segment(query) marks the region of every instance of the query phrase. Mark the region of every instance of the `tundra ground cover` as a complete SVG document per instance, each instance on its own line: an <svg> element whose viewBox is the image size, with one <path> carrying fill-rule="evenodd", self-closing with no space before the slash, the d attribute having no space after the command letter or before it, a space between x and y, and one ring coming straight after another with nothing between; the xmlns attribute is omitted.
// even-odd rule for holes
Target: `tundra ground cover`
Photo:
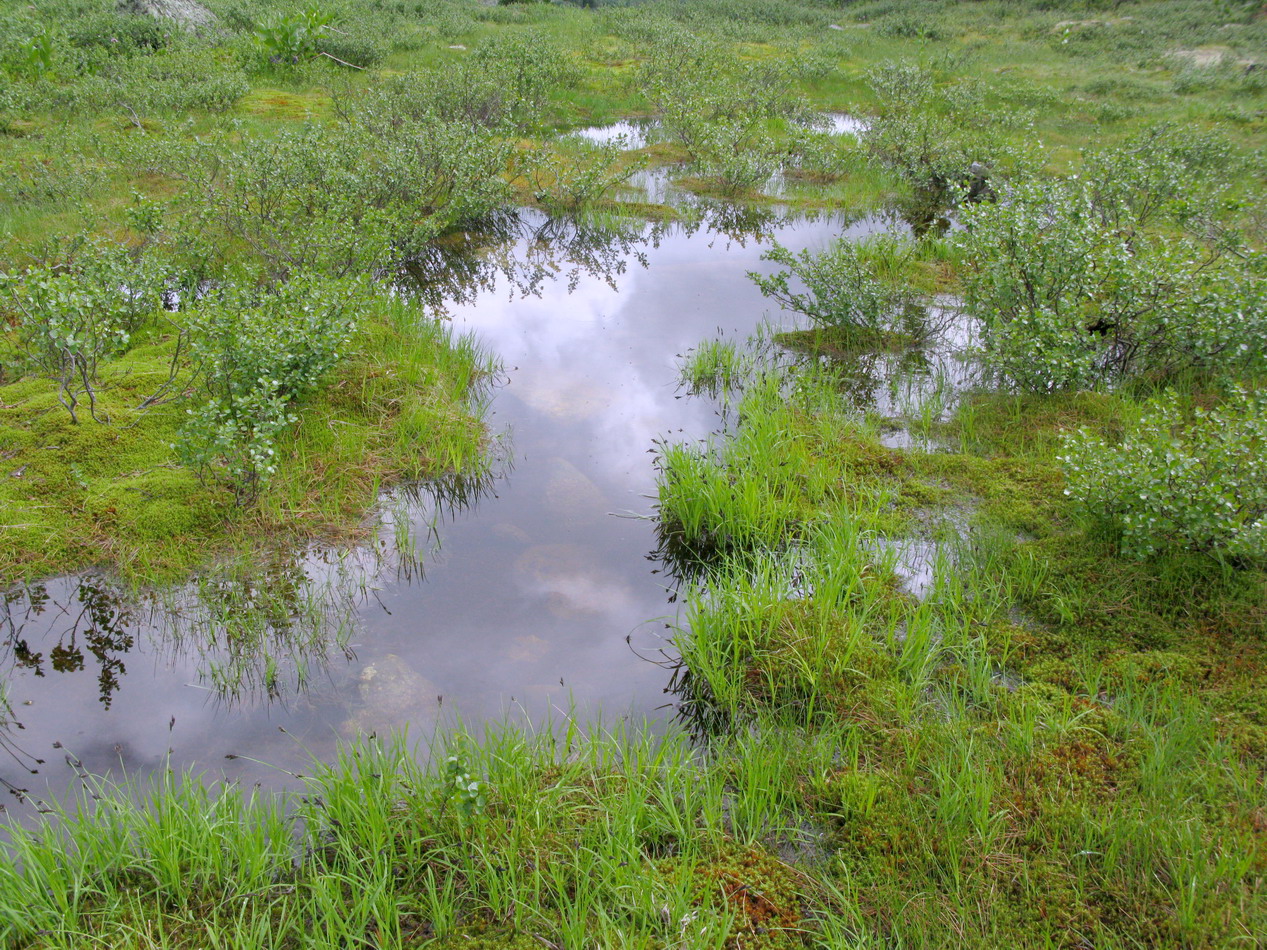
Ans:
<svg viewBox="0 0 1267 950"><path fill-rule="evenodd" d="M524 202L559 213L682 214L615 198L634 167L661 164L694 192L752 204L892 210L918 237L774 259L790 272L768 295L822 325L781 339L803 355L705 341L682 375L723 400L728 426L709 443L662 446L660 511L668 565L684 583L677 686L693 737L551 731L450 739L424 768L403 745L363 740L287 802L173 776L146 793L86 779L86 814L11 835L0 887L5 938L21 946L890 946L1254 946L1267 928L1263 561L1225 522L1165 471L1173 455L1231 466L1199 487L1243 486L1252 523L1262 404L1236 394L1263 381L1263 22L1254 3L1083 3L1074 15L1035 3L677 3L581 9L543 4L474 5L455 1L421 8L381 3L270 10L215 4L219 32L195 36L84 4L51 12L6 5L0 98L5 334L1 383L5 578L106 560L153 578L239 544L356 530L383 480L480 469L482 431L467 399L490 363L389 284L398 267ZM918 368L929 294L962 291L988 371L971 392L922 394L894 414L851 399L892 382L864 378L878 351ZM633 154L552 137L553 130L655 113L667 135ZM869 119L857 136L826 135L814 114L839 110ZM933 549L930 585L911 584L904 552ZM1150 506L1135 488L1159 492L1168 528L1150 532ZM1225 422L1244 431L1206 452Z"/></svg>

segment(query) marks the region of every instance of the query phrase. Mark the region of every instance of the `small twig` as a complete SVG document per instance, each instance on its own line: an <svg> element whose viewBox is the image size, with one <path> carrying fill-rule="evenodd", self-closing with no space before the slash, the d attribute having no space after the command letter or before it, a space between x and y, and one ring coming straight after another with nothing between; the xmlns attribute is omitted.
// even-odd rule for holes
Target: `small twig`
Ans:
<svg viewBox="0 0 1267 950"><path fill-rule="evenodd" d="M143 125L136 112L127 103L119 103L123 108L129 112L132 117L134 123L143 136L147 134Z"/></svg>
<svg viewBox="0 0 1267 950"><path fill-rule="evenodd" d="M139 412L147 409L157 404L170 390L180 368L180 358L186 338L185 332L178 327L177 332L175 351L169 362L169 371L167 379L155 392L148 396L137 406L135 411Z"/></svg>
<svg viewBox="0 0 1267 950"><path fill-rule="evenodd" d="M342 65L362 71L366 68L359 66L347 62L340 59L327 52L321 51L318 53Z"/></svg>

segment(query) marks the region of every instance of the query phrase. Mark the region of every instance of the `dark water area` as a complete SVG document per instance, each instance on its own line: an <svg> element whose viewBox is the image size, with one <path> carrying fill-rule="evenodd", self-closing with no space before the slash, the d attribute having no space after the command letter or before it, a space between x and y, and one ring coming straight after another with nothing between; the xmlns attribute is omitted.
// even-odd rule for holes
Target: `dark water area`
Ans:
<svg viewBox="0 0 1267 950"><path fill-rule="evenodd" d="M503 717L668 720L675 714L664 660L678 605L655 551L655 442L703 438L719 426L718 408L709 398L686 395L678 385L678 358L701 341L719 336L741 342L758 328L771 308L745 274L773 269L760 258L773 237L792 250L821 247L840 234L859 236L884 226L877 222L708 216L690 225L637 225L613 235L523 213L509 223L499 242L480 238L480 251L419 262L412 285L503 361L488 417L501 461L495 478L454 491L397 491L384 497L381 529L375 543L349 550L318 548L269 563L222 568L177 589L128 596L100 575L62 577L8 592L0 602L0 653L13 723L3 736L0 778L11 792L10 810L25 810L23 788L35 799L60 794L73 779L67 754L96 774L143 776L165 766L274 787L294 781L287 773L359 734L407 728L416 740L459 718L469 726Z"/></svg>

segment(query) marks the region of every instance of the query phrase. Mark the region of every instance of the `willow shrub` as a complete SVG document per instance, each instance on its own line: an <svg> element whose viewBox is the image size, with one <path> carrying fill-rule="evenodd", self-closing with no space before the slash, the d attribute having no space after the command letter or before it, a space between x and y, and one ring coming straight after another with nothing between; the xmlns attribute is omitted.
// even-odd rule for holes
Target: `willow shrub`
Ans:
<svg viewBox="0 0 1267 950"><path fill-rule="evenodd" d="M1221 406L1211 409L1195 408L1189 416L1174 393L1151 403L1137 422L1129 426L1118 443L1083 430L1066 437L1061 461L1067 478L1066 494L1096 519L1108 525L1119 537L1122 554L1144 558L1176 547L1252 560L1267 557L1267 397L1236 390Z"/></svg>
<svg viewBox="0 0 1267 950"><path fill-rule="evenodd" d="M769 276L752 273L748 275L765 296L773 298L785 308L808 317L816 327L869 336L891 330L906 307L915 301L916 295L910 284L907 268L914 254L914 244L901 238L883 235L861 241L842 239L820 252L806 250L795 253L777 244L762 257L785 268Z"/></svg>
<svg viewBox="0 0 1267 950"><path fill-rule="evenodd" d="M810 120L814 114L797 90L798 74L795 66L781 61L744 62L718 45L674 29L658 39L639 75L639 87L655 107L664 129L685 150L696 173L715 182L722 192L736 194L762 185L779 169L785 154L765 128L772 120Z"/></svg>
<svg viewBox="0 0 1267 950"><path fill-rule="evenodd" d="M252 500L274 470L274 444L279 433L296 419L290 408L297 399L317 388L323 378L345 355L357 323L358 284L302 274L254 300L251 292L228 287L200 306L191 317L191 339L203 401L189 411L176 448L180 459L203 478L225 481L241 501Z"/></svg>
<svg viewBox="0 0 1267 950"><path fill-rule="evenodd" d="M1176 233L1144 230L1125 196L1106 194L1084 180L1024 183L1010 190L998 203L964 209L968 227L962 244L968 261L964 282L967 307L982 323L985 360L1005 388L1034 392L1085 389L1140 376L1161 379L1192 372L1231 381L1267 368L1267 274L1262 256L1248 249L1219 246Z"/></svg>
<svg viewBox="0 0 1267 950"><path fill-rule="evenodd" d="M79 235L68 240L50 242L46 258L12 274L0 273L0 306L8 311L15 331L0 355L0 380L19 375L39 375L57 383L59 400L75 422L79 421L77 406L85 400L95 418L99 362L128 351L135 336L162 308L168 276L160 265L140 251Z"/></svg>

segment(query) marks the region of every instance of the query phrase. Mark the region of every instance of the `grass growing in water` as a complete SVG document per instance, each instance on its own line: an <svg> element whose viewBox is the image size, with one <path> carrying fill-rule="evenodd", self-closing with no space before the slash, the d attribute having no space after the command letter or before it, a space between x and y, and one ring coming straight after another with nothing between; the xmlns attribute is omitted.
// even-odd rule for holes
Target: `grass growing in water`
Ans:
<svg viewBox="0 0 1267 950"><path fill-rule="evenodd" d="M1252 940L1267 919L1261 884L1267 869L1263 821L1264 572L1178 552L1145 562L1121 560L1113 542L1069 514L1056 461L1062 427L1110 428L1132 409L1127 396L974 397L942 435L972 427L963 450L932 453L881 449L863 422L828 397L837 374L825 363L810 363L775 382L750 380L721 444L665 447L661 498L667 527L693 539L725 540L687 550L704 562L688 573L680 685L704 729L794 736L808 748L820 741L835 750L829 765L795 755L783 766L800 814L821 825L832 856L814 875L837 899L828 927L849 945L958 946L1224 946ZM945 507L965 510L968 524L942 539L930 590L919 598L902 586L897 539ZM812 468L820 459L839 479L819 480Z"/></svg>

